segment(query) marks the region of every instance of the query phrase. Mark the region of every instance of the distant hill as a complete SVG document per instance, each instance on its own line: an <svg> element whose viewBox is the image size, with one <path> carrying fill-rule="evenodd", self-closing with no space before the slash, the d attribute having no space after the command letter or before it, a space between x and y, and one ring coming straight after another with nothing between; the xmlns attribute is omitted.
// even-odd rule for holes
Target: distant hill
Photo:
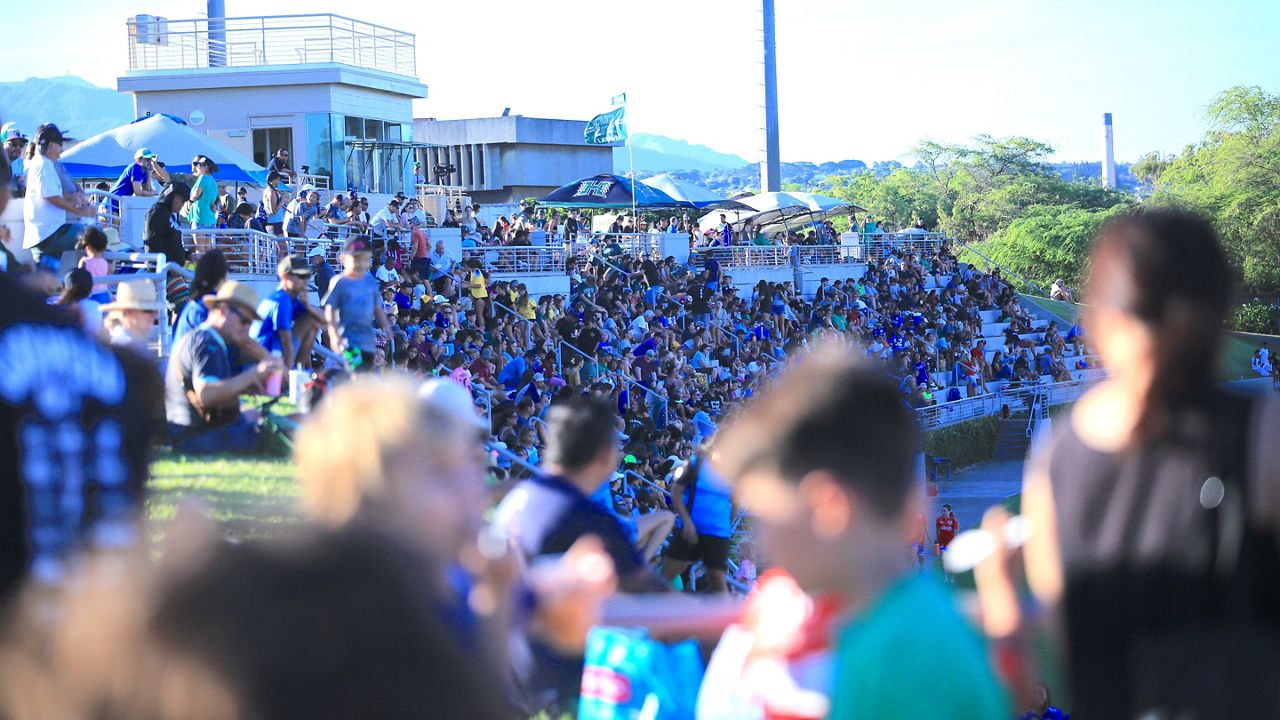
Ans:
<svg viewBox="0 0 1280 720"><path fill-rule="evenodd" d="M705 146L691 144L685 141L647 133L636 133L631 136L630 142L637 173L657 173L675 170L690 170L707 171L738 168L748 165L748 161L739 156L715 151ZM628 172L630 167L627 147L614 148L614 168L620 172Z"/></svg>
<svg viewBox="0 0 1280 720"><path fill-rule="evenodd" d="M98 87L74 75L50 78L29 78L25 81L0 83L0 114L5 122L14 121L25 134L30 135L38 125L52 121L75 139L83 139L134 120L132 95L111 89Z"/></svg>
<svg viewBox="0 0 1280 720"><path fill-rule="evenodd" d="M726 196L748 191L755 192L760 189L760 172L758 163L729 169L695 170L680 168L667 171L679 177ZM839 162L813 163L809 162L781 163L782 181L784 185L796 184L807 190L815 189L820 182L831 176L848 174L868 169L867 164L859 160L844 160ZM637 160L637 175L647 177L658 173L650 171L641 172ZM881 173L881 164L877 163L875 170Z"/></svg>
<svg viewBox="0 0 1280 720"><path fill-rule="evenodd" d="M1092 179L1101 182L1102 175L1101 162L1085 162L1054 163L1053 166L1063 179L1070 180L1085 180ZM1117 187L1121 190L1136 190L1140 184L1137 178L1131 174L1130 169L1133 164L1117 162Z"/></svg>

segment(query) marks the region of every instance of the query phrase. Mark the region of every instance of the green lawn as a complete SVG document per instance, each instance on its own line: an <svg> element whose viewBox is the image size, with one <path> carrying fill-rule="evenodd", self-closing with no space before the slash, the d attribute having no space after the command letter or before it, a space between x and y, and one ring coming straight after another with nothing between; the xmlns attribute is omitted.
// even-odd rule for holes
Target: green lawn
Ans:
<svg viewBox="0 0 1280 720"><path fill-rule="evenodd" d="M212 518L222 524L226 535L231 538L244 539L278 535L282 527L299 521L295 505L298 492L291 461L285 458L218 456L194 457L168 453L162 455L153 463L147 502L147 516L157 524L156 538L163 534L163 524L175 516L178 505L186 498L198 499L209 508Z"/></svg>

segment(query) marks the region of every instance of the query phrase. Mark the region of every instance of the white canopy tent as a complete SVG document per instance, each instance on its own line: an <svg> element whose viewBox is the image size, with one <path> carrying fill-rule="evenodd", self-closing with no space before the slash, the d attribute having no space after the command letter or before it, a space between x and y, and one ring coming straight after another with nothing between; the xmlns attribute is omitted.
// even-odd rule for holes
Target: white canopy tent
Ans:
<svg viewBox="0 0 1280 720"><path fill-rule="evenodd" d="M727 199L707 189L668 173L663 173L640 181L644 184L664 192L671 197L677 200L699 209L711 207L731 207L742 209L748 207L736 201Z"/></svg>
<svg viewBox="0 0 1280 720"><path fill-rule="evenodd" d="M723 214L728 222L737 230L747 223L760 227L779 224L786 225L792 217L808 216L804 222L825 218L845 212L853 213L863 210L858 205L832 197L808 192L770 192L736 199L751 210L717 210L704 215L699 221L700 228L705 231L720 224L719 216Z"/></svg>

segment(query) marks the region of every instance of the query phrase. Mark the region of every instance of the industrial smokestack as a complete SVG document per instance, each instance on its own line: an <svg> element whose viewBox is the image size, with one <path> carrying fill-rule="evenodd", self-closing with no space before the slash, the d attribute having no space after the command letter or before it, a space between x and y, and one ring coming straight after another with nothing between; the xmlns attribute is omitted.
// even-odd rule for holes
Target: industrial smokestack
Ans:
<svg viewBox="0 0 1280 720"><path fill-rule="evenodd" d="M764 157L761 162L761 192L778 192L781 187L779 148L777 85L774 0L762 0L763 22L764 118Z"/></svg>
<svg viewBox="0 0 1280 720"><path fill-rule="evenodd" d="M208 32L208 67L225 67L227 62L227 51L225 13L225 0L207 0Z"/></svg>
<svg viewBox="0 0 1280 720"><path fill-rule="evenodd" d="M1102 182L1104 187L1113 189L1117 187L1116 169L1114 155L1112 113L1103 113L1103 149L1102 172Z"/></svg>

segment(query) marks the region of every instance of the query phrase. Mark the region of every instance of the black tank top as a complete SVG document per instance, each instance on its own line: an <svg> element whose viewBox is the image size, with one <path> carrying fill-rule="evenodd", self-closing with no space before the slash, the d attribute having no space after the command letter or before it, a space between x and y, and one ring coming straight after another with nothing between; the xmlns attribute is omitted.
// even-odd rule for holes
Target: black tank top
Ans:
<svg viewBox="0 0 1280 720"><path fill-rule="evenodd" d="M1184 423L1174 439L1116 453L1099 452L1082 443L1067 419L1055 431L1047 466L1056 507L1065 583L1063 605L1074 718L1189 718L1280 717L1280 554L1275 523L1265 527L1249 518L1250 496L1257 496L1263 474L1249 467L1253 399L1223 391L1215 398L1209 418Z"/></svg>

